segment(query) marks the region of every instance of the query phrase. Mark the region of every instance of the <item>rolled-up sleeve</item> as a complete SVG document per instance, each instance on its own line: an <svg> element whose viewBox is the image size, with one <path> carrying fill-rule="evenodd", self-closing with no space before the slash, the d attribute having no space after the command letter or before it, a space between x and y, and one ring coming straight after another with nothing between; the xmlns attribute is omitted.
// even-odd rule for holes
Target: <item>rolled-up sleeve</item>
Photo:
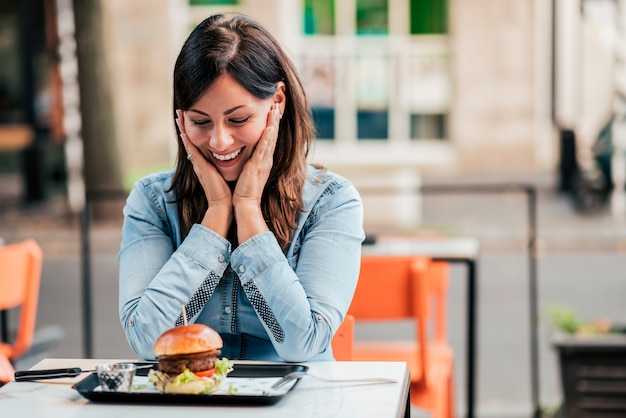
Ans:
<svg viewBox="0 0 626 418"><path fill-rule="evenodd" d="M232 268L238 275L245 293L263 324L279 356L286 361L307 361L328 350L334 332L342 322L351 302L357 282L360 266L361 244L364 239L362 202L356 190L351 183L345 181L326 188L308 216L304 229L297 232L302 234L295 270L281 250L272 232L262 233L241 244L231 255Z"/></svg>
<svg viewBox="0 0 626 418"><path fill-rule="evenodd" d="M144 358L153 358L153 344L162 332L174 326L181 314L182 306L187 304L203 284L209 293L214 289L230 261L230 245L227 240L205 227L194 225L183 242L176 248L171 223L167 218L163 198L151 194L149 188L136 186L128 197L124 212L124 221L121 246L119 254L119 315L129 344L138 355Z"/></svg>

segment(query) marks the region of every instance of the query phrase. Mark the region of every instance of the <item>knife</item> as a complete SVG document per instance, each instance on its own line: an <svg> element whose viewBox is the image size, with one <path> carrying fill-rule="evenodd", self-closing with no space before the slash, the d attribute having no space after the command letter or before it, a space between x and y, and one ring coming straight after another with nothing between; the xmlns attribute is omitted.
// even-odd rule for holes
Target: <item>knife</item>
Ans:
<svg viewBox="0 0 626 418"><path fill-rule="evenodd" d="M32 370L24 371L16 371L14 375L15 381L28 381L44 379L66 378L70 378L78 376L82 373L95 372L95 370L83 370L80 368L61 368L57 369Z"/></svg>
<svg viewBox="0 0 626 418"><path fill-rule="evenodd" d="M49 379L62 378L71 378L76 377L83 373L93 373L97 370L83 370L80 368L77 367L73 368L46 369L38 370L16 371L14 375L14 381L28 381ZM156 363L151 362L137 363L137 369L148 368L152 368Z"/></svg>

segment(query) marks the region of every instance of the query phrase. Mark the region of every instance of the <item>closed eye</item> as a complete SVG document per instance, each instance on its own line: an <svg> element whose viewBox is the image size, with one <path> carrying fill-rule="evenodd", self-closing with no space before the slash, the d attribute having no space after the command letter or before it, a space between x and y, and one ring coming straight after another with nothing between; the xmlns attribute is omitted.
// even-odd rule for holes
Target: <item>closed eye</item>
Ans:
<svg viewBox="0 0 626 418"><path fill-rule="evenodd" d="M195 125L203 127L208 125L211 124L211 120L194 120L192 121Z"/></svg>
<svg viewBox="0 0 626 418"><path fill-rule="evenodd" d="M237 125L241 125L247 122L250 118L248 117L244 118L231 118L230 121L233 124Z"/></svg>

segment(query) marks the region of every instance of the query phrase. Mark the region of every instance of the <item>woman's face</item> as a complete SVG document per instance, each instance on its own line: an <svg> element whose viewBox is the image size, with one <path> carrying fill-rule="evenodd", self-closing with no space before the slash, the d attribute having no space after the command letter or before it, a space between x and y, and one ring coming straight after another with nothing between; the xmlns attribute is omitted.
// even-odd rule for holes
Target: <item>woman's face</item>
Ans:
<svg viewBox="0 0 626 418"><path fill-rule="evenodd" d="M190 142L197 147L206 160L214 165L226 181L236 181L258 142L267 124L268 115L274 102L280 103L280 112L284 113L284 84L280 82L275 95L267 99L260 99L250 93L229 74L223 74L217 78L211 86L190 109L184 112L184 127Z"/></svg>

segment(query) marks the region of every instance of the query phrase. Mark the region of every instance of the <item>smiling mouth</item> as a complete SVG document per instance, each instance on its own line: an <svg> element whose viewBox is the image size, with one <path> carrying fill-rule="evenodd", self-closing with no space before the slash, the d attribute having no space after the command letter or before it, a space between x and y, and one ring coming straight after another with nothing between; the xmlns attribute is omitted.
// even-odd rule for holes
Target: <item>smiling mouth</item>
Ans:
<svg viewBox="0 0 626 418"><path fill-rule="evenodd" d="M241 153L242 149L240 149L236 151L229 154L222 155L220 154L212 153L213 157L218 160L221 161L229 161L235 158Z"/></svg>

